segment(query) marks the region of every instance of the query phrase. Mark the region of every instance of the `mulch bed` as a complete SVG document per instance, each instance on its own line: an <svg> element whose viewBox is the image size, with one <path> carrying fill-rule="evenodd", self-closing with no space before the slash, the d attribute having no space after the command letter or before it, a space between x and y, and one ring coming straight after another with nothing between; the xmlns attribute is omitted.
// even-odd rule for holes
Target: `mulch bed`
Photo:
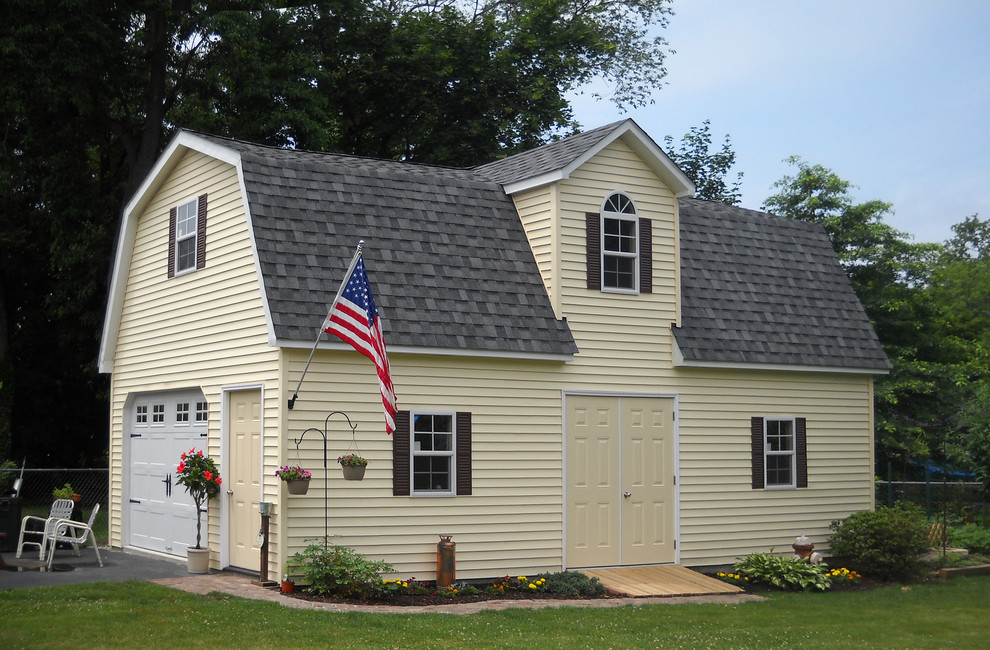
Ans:
<svg viewBox="0 0 990 650"><path fill-rule="evenodd" d="M319 602L364 605L413 606L423 606L474 603L495 600L576 600L599 599L613 598L614 596L606 595L598 597L567 596L556 594L511 590L495 595L484 593L452 597L442 596L435 593L425 594L413 594L382 598L352 599L322 596L301 591L297 587L295 591L282 595L312 602Z"/></svg>

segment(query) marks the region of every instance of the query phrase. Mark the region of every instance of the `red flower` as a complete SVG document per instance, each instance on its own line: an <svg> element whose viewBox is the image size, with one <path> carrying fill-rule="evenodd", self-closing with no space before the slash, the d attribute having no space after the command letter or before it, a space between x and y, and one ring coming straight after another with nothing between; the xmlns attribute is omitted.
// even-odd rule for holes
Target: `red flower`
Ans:
<svg viewBox="0 0 990 650"><path fill-rule="evenodd" d="M180 463L177 468L177 473L181 473L183 472L185 468L185 464L181 462ZM183 460L185 455L183 453Z"/></svg>
<svg viewBox="0 0 990 650"><path fill-rule="evenodd" d="M184 460L186 459L186 454L184 451L181 455L181 459Z"/></svg>
<svg viewBox="0 0 990 650"><path fill-rule="evenodd" d="M201 450L197 452L197 454L200 458L201 457L203 456L203 452Z"/></svg>
<svg viewBox="0 0 990 650"><path fill-rule="evenodd" d="M216 481L217 485L223 484L222 483L222 479L219 477L217 477Z"/></svg>
<svg viewBox="0 0 990 650"><path fill-rule="evenodd" d="M204 477L207 481L212 480L213 476L212 472L208 470L204 472Z"/></svg>

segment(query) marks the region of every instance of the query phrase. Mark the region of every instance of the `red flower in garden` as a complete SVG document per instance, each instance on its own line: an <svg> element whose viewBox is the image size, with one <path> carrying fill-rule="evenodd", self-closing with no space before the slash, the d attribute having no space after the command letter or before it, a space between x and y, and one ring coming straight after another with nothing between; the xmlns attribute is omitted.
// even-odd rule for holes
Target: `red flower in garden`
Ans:
<svg viewBox="0 0 990 650"><path fill-rule="evenodd" d="M220 485L222 482L222 478L218 477L217 477L216 481L217 485Z"/></svg>
<svg viewBox="0 0 990 650"><path fill-rule="evenodd" d="M212 472L211 472L207 470L207 471L204 472L204 477L207 481L212 480L213 476Z"/></svg>
<svg viewBox="0 0 990 650"><path fill-rule="evenodd" d="M182 473L185 469L185 463L181 461L177 468L177 473ZM185 455L183 453L183 460Z"/></svg>

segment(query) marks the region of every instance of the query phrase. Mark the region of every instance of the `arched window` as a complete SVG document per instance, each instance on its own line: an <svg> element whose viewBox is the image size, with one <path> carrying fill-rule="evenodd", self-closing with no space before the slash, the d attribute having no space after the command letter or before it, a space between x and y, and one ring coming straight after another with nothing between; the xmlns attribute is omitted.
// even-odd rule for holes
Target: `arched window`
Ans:
<svg viewBox="0 0 990 650"><path fill-rule="evenodd" d="M652 241L651 220L638 217L634 202L627 194L616 192L606 197L599 214L587 213L588 288L625 293L649 293L652 289Z"/></svg>

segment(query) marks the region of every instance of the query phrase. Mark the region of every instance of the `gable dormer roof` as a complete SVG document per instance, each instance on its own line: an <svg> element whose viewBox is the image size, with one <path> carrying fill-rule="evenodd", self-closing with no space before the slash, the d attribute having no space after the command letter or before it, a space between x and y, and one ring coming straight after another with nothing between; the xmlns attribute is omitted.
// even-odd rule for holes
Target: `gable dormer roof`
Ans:
<svg viewBox="0 0 990 650"><path fill-rule="evenodd" d="M643 130L631 118L581 133L550 143L539 148L476 167L476 171L502 185L506 192L511 195L517 192L565 179L574 171L613 142L620 139L633 149L641 158L668 186L678 197L693 196L694 184Z"/></svg>

